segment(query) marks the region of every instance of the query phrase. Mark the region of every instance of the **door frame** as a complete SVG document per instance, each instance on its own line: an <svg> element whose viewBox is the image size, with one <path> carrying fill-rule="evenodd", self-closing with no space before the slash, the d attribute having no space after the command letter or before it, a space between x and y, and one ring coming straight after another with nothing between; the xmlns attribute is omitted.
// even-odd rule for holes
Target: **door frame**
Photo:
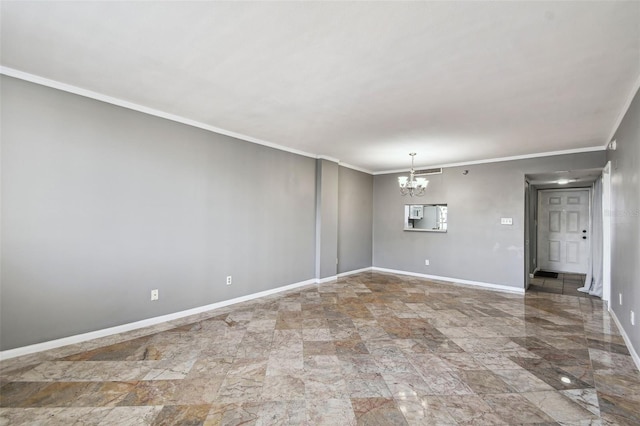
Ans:
<svg viewBox="0 0 640 426"><path fill-rule="evenodd" d="M525 258L525 291L529 289L531 276L530 271L531 266L530 261L531 242L530 239L530 228L531 224L530 209L531 202L530 198L531 196L530 194L532 189L530 184L525 178L525 207L524 224L524 228L525 248L524 246Z"/></svg>
<svg viewBox="0 0 640 426"><path fill-rule="evenodd" d="M607 302L607 307L610 311L611 289L611 261L612 255L611 242L612 229L611 212L611 161L608 161L603 169L602 176L602 206L603 212L602 216L603 222L603 252L603 291L602 300Z"/></svg>
<svg viewBox="0 0 640 426"><path fill-rule="evenodd" d="M537 204L535 214L535 227L536 249L535 257L536 259L536 270L540 270L539 253L538 229L539 217L540 192L558 192L581 191L588 191L588 229L591 230L592 220L592 197L593 195L592 186L588 187L575 187L559 188L537 189ZM591 236L589 233L589 237L587 240L587 265L591 257ZM550 272L568 273L563 271L559 271L549 269Z"/></svg>

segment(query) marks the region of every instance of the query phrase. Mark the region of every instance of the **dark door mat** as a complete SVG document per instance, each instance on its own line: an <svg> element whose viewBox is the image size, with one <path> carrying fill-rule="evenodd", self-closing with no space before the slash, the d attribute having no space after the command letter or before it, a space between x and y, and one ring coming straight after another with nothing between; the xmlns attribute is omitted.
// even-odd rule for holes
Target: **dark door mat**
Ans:
<svg viewBox="0 0 640 426"><path fill-rule="evenodd" d="M546 271L537 271L536 273L535 271L534 277L553 278L558 278L558 273Z"/></svg>

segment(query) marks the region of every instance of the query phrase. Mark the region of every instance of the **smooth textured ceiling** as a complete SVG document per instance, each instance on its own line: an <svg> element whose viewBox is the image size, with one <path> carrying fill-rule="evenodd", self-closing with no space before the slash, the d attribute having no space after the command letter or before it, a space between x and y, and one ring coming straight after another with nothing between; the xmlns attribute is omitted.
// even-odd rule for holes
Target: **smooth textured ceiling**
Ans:
<svg viewBox="0 0 640 426"><path fill-rule="evenodd" d="M64 2L3 2L1 8L1 62L4 67L64 83L285 147L334 158L371 171L407 168L411 151L417 151L416 166L428 166L591 147L604 147L626 106L640 74L640 2Z"/></svg>

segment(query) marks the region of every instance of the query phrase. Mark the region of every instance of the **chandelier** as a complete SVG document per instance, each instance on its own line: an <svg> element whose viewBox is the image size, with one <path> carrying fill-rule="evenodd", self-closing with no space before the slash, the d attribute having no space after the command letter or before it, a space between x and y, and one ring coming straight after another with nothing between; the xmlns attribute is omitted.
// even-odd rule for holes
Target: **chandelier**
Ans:
<svg viewBox="0 0 640 426"><path fill-rule="evenodd" d="M414 158L417 153L410 153L411 159L411 167L409 176L404 176L398 177L398 181L400 189L400 191L403 196L408 195L411 197L416 196L424 196L427 186L429 182L424 178L418 177L417 179L415 176L414 163Z"/></svg>

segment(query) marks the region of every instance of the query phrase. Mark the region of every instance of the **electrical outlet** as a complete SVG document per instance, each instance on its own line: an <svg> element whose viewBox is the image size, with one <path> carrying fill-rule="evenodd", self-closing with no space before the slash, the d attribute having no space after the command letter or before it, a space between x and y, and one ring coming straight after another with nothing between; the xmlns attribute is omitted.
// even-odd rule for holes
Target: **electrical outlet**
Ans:
<svg viewBox="0 0 640 426"><path fill-rule="evenodd" d="M622 305L622 293L619 293L619 305Z"/></svg>
<svg viewBox="0 0 640 426"><path fill-rule="evenodd" d="M151 301L157 301L159 298L159 291L158 289L154 289L152 290L151 291Z"/></svg>
<svg viewBox="0 0 640 426"><path fill-rule="evenodd" d="M630 311L630 321L632 326L635 325L635 316L634 311Z"/></svg>
<svg viewBox="0 0 640 426"><path fill-rule="evenodd" d="M429 266L430 265L430 261L429 259L425 259L425 266Z"/></svg>
<svg viewBox="0 0 640 426"><path fill-rule="evenodd" d="M231 285L232 283L232 276L227 276L226 279L226 285Z"/></svg>

